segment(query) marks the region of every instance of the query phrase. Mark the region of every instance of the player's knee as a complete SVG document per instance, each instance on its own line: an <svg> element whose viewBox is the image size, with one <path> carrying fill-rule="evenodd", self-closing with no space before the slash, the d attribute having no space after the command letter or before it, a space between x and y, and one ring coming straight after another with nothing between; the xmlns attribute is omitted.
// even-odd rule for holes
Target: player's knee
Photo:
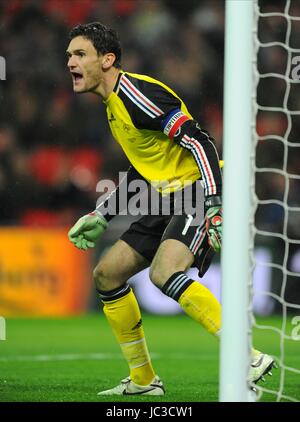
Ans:
<svg viewBox="0 0 300 422"><path fill-rule="evenodd" d="M154 285L155 284L158 288L162 288L163 286L169 278L174 272L174 269L168 268L164 268L155 266L151 266L150 268L149 275L150 279Z"/></svg>
<svg viewBox="0 0 300 422"><path fill-rule="evenodd" d="M93 278L96 288L100 290L109 290L111 286L111 280L109 276L108 272L105 268L100 262L95 268L93 272Z"/></svg>
<svg viewBox="0 0 300 422"><path fill-rule="evenodd" d="M115 289L119 287L125 283L127 279L123 276L122 272L115 272L115 265L105 262L99 262L95 268L93 272L93 277L96 289L102 291L107 291Z"/></svg>

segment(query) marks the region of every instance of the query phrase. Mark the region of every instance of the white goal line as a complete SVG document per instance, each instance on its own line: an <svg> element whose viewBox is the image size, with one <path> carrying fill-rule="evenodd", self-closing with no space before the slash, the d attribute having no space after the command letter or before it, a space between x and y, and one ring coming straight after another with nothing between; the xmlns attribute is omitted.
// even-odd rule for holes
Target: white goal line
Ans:
<svg viewBox="0 0 300 422"><path fill-rule="evenodd" d="M10 362L29 362L64 361L87 360L124 360L122 353L81 353L75 354L65 354L33 355L0 356L0 363L3 362L7 363ZM150 353L152 359L173 359L186 360L187 354L181 353L169 353L167 354L157 353L153 352L155 353ZM188 354L188 358L198 360L209 360L218 361L218 355L214 356L210 354L198 354Z"/></svg>

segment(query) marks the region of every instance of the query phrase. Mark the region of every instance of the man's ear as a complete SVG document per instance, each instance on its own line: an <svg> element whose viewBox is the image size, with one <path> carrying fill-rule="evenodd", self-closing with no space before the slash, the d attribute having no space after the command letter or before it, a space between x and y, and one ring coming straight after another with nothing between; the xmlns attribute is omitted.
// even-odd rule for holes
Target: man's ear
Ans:
<svg viewBox="0 0 300 422"><path fill-rule="evenodd" d="M103 56L102 65L103 70L107 70L112 67L115 62L116 58L115 54L113 53L107 53Z"/></svg>

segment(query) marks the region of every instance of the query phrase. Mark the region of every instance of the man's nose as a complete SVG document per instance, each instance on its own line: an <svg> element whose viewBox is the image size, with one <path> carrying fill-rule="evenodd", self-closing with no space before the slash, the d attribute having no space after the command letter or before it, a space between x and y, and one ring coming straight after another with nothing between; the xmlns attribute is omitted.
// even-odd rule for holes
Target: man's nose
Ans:
<svg viewBox="0 0 300 422"><path fill-rule="evenodd" d="M76 66L76 61L74 57L72 56L70 57L69 58L67 65L70 69Z"/></svg>

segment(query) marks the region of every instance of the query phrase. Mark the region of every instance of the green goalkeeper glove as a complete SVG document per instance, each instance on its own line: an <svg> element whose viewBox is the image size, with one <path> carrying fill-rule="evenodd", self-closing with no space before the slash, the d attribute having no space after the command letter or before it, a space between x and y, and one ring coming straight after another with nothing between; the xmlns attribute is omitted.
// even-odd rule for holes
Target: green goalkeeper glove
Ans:
<svg viewBox="0 0 300 422"><path fill-rule="evenodd" d="M222 232L223 212L221 202L221 198L217 196L216 197L212 197L208 199L205 203L206 211L206 229L208 234L210 247L211 246L216 252L220 252L221 248Z"/></svg>
<svg viewBox="0 0 300 422"><path fill-rule="evenodd" d="M101 213L95 211L91 213L86 215L85 215L78 220L75 224L70 230L68 234L69 240L79 249L87 250L88 248L92 248L95 246L95 242L99 239L106 229L108 224L104 217L103 217Z"/></svg>

